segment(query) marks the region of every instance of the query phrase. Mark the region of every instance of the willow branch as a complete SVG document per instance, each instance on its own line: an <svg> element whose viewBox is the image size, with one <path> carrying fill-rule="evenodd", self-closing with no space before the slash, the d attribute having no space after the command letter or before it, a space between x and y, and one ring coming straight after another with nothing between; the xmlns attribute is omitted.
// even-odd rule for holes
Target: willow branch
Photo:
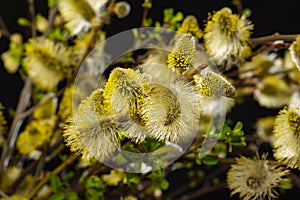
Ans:
<svg viewBox="0 0 300 200"><path fill-rule="evenodd" d="M42 102L41 101L36 104L25 111L21 113L17 116L15 117L19 120L23 119L27 117L33 113L35 109L36 110L39 107L44 105L48 103L54 98L58 97L62 95L64 91L64 87L63 89L59 90L56 94L47 99L46 101Z"/></svg>
<svg viewBox="0 0 300 200"><path fill-rule="evenodd" d="M238 0L238 2L236 6L237 9L239 14L242 15L243 13L243 7L242 0Z"/></svg>
<svg viewBox="0 0 300 200"><path fill-rule="evenodd" d="M11 125L10 130L8 134L7 140L3 146L0 162L0 178L2 173L6 171L7 166L8 166L11 155L14 148L16 139L23 121L19 119L19 116L25 109L30 100L32 83L31 78L27 77L25 84L21 92L18 103L16 111L16 114Z"/></svg>
<svg viewBox="0 0 300 200"><path fill-rule="evenodd" d="M293 173L290 173L290 177L291 177L293 181L293 185L294 185L298 188L300 189L300 177L297 175Z"/></svg>
<svg viewBox="0 0 300 200"><path fill-rule="evenodd" d="M204 183L210 181L213 179L219 176L224 173L228 170L228 165L224 165L221 167L217 168L217 169L206 176L203 177L196 180L198 186L199 185L206 184ZM173 199L176 197L181 195L183 198L182 194L183 194L192 189L190 185L188 184L184 184L186 185L181 186L173 191L171 191L163 196L163 199Z"/></svg>
<svg viewBox="0 0 300 200"><path fill-rule="evenodd" d="M1 190L0 191L0 196L4 197L5 199L9 199L9 196L6 194Z"/></svg>
<svg viewBox="0 0 300 200"><path fill-rule="evenodd" d="M250 39L251 44L255 45L262 44L269 42L273 42L277 40L292 41L294 41L297 35L298 37L300 34L281 34L277 32L273 34L272 35L259 37Z"/></svg>
<svg viewBox="0 0 300 200"><path fill-rule="evenodd" d="M77 155L73 154L72 154L69 158L64 161L57 167L51 172L53 175L57 175L58 174L68 166L68 165L72 164L77 157ZM27 197L28 199L32 199L42 187L43 186L49 181L50 177L50 174L51 173L47 173L46 177L41 180L30 192Z"/></svg>
<svg viewBox="0 0 300 200"><path fill-rule="evenodd" d="M215 185L210 186L206 186L199 190L194 191L196 192L191 192L191 193L184 196L180 198L180 200L197 199L199 199L199 197L209 193L211 193L224 188L226 187L226 183L224 182L220 182L222 183L219 183Z"/></svg>
<svg viewBox="0 0 300 200"><path fill-rule="evenodd" d="M58 8L56 4L55 6L51 7L49 11L48 18L48 26L45 32L44 31L44 35L46 38L49 34L53 26L54 20L55 17L58 10Z"/></svg>
<svg viewBox="0 0 300 200"><path fill-rule="evenodd" d="M30 0L28 1L29 3L29 12L32 24L31 27L31 31L32 37L36 37L37 36L36 29L36 24L35 13L34 0Z"/></svg>
<svg viewBox="0 0 300 200"><path fill-rule="evenodd" d="M6 25L1 15L0 16L0 38L2 34L3 35L8 38L9 38L11 34Z"/></svg>
<svg viewBox="0 0 300 200"><path fill-rule="evenodd" d="M148 14L148 10L147 6L144 6L142 17L141 27L145 27L145 22ZM151 0L148 0L149 3L151 3Z"/></svg>

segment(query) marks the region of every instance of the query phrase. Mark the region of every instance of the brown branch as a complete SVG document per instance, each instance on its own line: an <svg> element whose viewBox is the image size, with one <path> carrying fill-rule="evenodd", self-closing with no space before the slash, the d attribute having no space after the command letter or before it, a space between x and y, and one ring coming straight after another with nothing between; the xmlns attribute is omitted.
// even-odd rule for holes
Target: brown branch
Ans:
<svg viewBox="0 0 300 200"><path fill-rule="evenodd" d="M53 175L57 175L58 174L63 170L69 165L72 164L77 157L77 155L73 154L71 154L71 156L60 164L59 166L55 168L52 172ZM29 193L27 197L28 199L32 199L42 187L44 185L49 181L50 177L50 173L47 173L46 177L43 178Z"/></svg>
<svg viewBox="0 0 300 200"><path fill-rule="evenodd" d="M242 0L238 0L238 2L236 6L237 9L239 14L242 15L243 13L243 7Z"/></svg>
<svg viewBox="0 0 300 200"><path fill-rule="evenodd" d="M141 27L145 27L145 21L146 19L148 14L148 10L147 6L144 6L142 17L142 20L140 28ZM148 0L149 3L151 3L151 0Z"/></svg>
<svg viewBox="0 0 300 200"><path fill-rule="evenodd" d="M58 8L56 4L55 6L51 7L49 11L48 18L48 26L45 32L44 31L44 35L46 38L49 34L51 29L52 29L54 21L54 19L58 10Z"/></svg>
<svg viewBox="0 0 300 200"><path fill-rule="evenodd" d="M0 196L1 196L6 199L10 199L8 195L6 194L1 190L0 191Z"/></svg>
<svg viewBox="0 0 300 200"><path fill-rule="evenodd" d="M293 181L293 185L294 185L298 188L300 189L300 177L297 175L293 173L290 173L290 177L291 177Z"/></svg>
<svg viewBox="0 0 300 200"><path fill-rule="evenodd" d="M8 38L9 38L11 34L6 25L1 15L0 16L0 38L2 34L4 36Z"/></svg>
<svg viewBox="0 0 300 200"><path fill-rule="evenodd" d="M32 24L31 27L31 33L32 37L36 37L37 36L36 25L35 13L34 0L28 0L29 6L29 12Z"/></svg>
<svg viewBox="0 0 300 200"><path fill-rule="evenodd" d="M228 165L223 165L223 166L218 168L214 171L208 174L208 175L203 177L196 180L197 184L198 185L205 184L205 182L207 182L219 176L228 170ZM188 184L184 184L186 185L180 186L181 187L174 189L176 190L171 191L163 196L163 199L174 199L175 197L185 193L193 188Z"/></svg>
<svg viewBox="0 0 300 200"><path fill-rule="evenodd" d="M23 112L29 102L31 94L32 82L31 80L28 76L25 82L25 84L20 94L19 100L16 111L16 115L11 125L10 130L8 134L7 141L4 143L3 147L0 162L0 177L3 172L5 172L8 165L15 145L16 139L20 129L21 125L23 122L23 120L20 120L18 116Z"/></svg>
<svg viewBox="0 0 300 200"><path fill-rule="evenodd" d="M294 41L297 35L298 37L300 34L281 34L277 32L271 35L254 38L251 38L250 41L250 43L254 45L254 46L259 44L263 44L269 42L273 42L277 40L292 41Z"/></svg>
<svg viewBox="0 0 300 200"><path fill-rule="evenodd" d="M50 102L53 98L58 97L62 95L65 89L64 87L63 89L59 90L55 95L49 98L45 101L43 102L39 102L25 111L21 113L17 116L15 117L19 120L23 119L27 117L34 112L34 110L41 106L42 106Z"/></svg>
<svg viewBox="0 0 300 200"><path fill-rule="evenodd" d="M194 191L189 194L185 195L179 199L181 200L198 199L199 199L199 197L209 193L215 192L226 187L226 183L224 182L220 182L222 183L219 183L215 185L210 186L206 186L199 190Z"/></svg>

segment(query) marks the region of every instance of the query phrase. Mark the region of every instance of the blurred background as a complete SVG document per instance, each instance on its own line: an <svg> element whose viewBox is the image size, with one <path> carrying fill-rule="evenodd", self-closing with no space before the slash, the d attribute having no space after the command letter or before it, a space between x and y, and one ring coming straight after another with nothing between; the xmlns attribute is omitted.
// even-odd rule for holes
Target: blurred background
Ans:
<svg viewBox="0 0 300 200"><path fill-rule="evenodd" d="M250 20L254 23L254 29L252 37L256 37L268 35L278 32L284 34L293 34L300 33L300 11L299 13L300 4L300 0L242 0L243 7L251 10ZM185 16L190 15L196 16L202 29L205 20L210 12L216 11L226 6L232 9L236 14L237 8L232 4L231 0L168 0L152 0L153 6L149 11L148 16L155 21L162 21L163 17L163 10L166 8L174 8L174 12L181 11ZM0 14L2 17L11 33L18 32L22 34L26 40L29 32L18 25L17 20L20 17L28 17L26 0L0 0ZM17 103L19 94L21 90L23 83L18 74L7 74L0 59L0 100L6 108L10 108L14 109ZM122 19L112 16L109 26L107 26L107 35L108 37L129 29L139 27L141 23L142 13L142 6L143 0L126 0L131 6L131 13L126 17ZM242 105L242 107L237 106L229 115L230 118L249 122L244 124L246 129L252 126L252 122L257 118L257 115L262 115L278 113L278 110L269 110L261 108L254 102ZM183 179L185 171L179 171L171 174L168 178L171 184L169 190L185 185L187 180ZM224 189L217 193L209 194L200 199L228 199L229 195L228 191ZM47 5L47 0L36 0L36 11L44 16L48 16ZM292 189L280 197L280 199L294 199L294 195L300 194L299 189ZM8 49L8 39L4 37L0 37L0 54ZM250 112L241 114L245 109ZM181 178L180 182L177 178Z"/></svg>
<svg viewBox="0 0 300 200"><path fill-rule="evenodd" d="M255 26L252 37L268 35L276 32L285 33L300 33L300 26L299 22L300 16L299 8L300 4L299 0L272 0L244 0L242 1L244 8L249 8L252 12L250 18ZM191 0L165 0L161 1L157 0L153 0L153 6L147 15L155 21L161 21L163 17L163 9L173 7L175 12L179 11L183 12L184 16L188 15L192 15L196 16L201 27L203 28L204 21L207 17L207 13L218 10L225 6L230 7L234 12L238 12L236 8L231 2L231 0L203 0L199 1ZM17 32L21 33L25 39L28 32L18 25L17 20L20 17L27 17L28 15L26 9L27 5L25 0L20 1L14 0L0 0L0 13L8 28L12 33ZM126 17L122 19L112 16L110 24L107 30L107 35L110 36L132 28L139 27L141 23L142 11L141 4L144 2L141 0L126 0L131 6L131 13ZM22 84L17 74L9 75L5 72L2 61L0 61L0 100L6 107L14 107ZM36 11L44 16L48 16L47 7L47 0L36 0ZM4 37L0 37L0 53L8 49L8 40Z"/></svg>

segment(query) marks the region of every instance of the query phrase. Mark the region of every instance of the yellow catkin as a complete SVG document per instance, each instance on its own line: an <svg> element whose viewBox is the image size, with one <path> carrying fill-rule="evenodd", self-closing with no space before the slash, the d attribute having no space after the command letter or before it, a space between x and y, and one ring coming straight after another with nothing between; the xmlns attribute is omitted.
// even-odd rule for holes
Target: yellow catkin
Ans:
<svg viewBox="0 0 300 200"><path fill-rule="evenodd" d="M174 69L178 72L181 73L186 70L193 65L193 64L195 60L196 50L194 38L191 34L185 34L179 38L174 48L171 53L168 54L168 58L167 61L168 67Z"/></svg>

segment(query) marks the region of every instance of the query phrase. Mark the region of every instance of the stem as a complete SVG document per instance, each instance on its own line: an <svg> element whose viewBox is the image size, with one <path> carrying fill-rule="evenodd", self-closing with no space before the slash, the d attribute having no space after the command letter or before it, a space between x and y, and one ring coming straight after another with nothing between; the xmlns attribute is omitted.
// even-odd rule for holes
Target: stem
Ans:
<svg viewBox="0 0 300 200"><path fill-rule="evenodd" d="M77 155L73 154L71 154L71 156L60 164L59 166L55 168L52 172L53 175L56 175L66 168L69 165L73 163L73 162L77 157ZM46 176L31 190L27 197L28 199L32 199L41 188L44 185L49 181L50 177L50 173L48 172Z"/></svg>
<svg viewBox="0 0 300 200"><path fill-rule="evenodd" d="M220 182L222 183L219 183L215 185L203 187L202 189L198 190L194 191L196 192L192 192L189 194L185 195L181 198L179 199L182 200L195 199L199 199L199 197L204 195L208 193L211 193L224 188L226 187L226 183L224 182Z"/></svg>
<svg viewBox="0 0 300 200"><path fill-rule="evenodd" d="M148 9L147 6L144 6L142 17L141 27L145 27L145 21L147 17L148 13ZM151 0L148 0L149 3L151 3Z"/></svg>
<svg viewBox="0 0 300 200"><path fill-rule="evenodd" d="M31 93L31 88L32 84L31 80L28 76L25 82L25 84L20 94L19 100L16 111L16 114L11 125L10 130L8 134L7 141L4 143L0 161L0 178L2 174L4 172L5 172L10 160L15 144L19 131L23 122L23 120L19 119L19 115L23 112L27 105L30 99Z"/></svg>
<svg viewBox="0 0 300 200"><path fill-rule="evenodd" d="M228 170L228 165L225 165L216 169L212 172L208 174L208 175L201 178L197 179L196 180L198 186L202 185L206 185L205 183L209 182L210 181L224 173ZM163 199L174 199L179 196L180 196L183 198L185 197L181 195L187 192L192 189L189 184L186 184L179 187L163 196ZM205 186L204 187L205 189Z"/></svg>
<svg viewBox="0 0 300 200"><path fill-rule="evenodd" d="M58 8L56 4L55 6L51 7L49 11L48 20L48 26L45 32L44 31L44 35L46 38L49 34L49 33L53 26L54 19L58 10Z"/></svg>
<svg viewBox="0 0 300 200"><path fill-rule="evenodd" d="M243 7L242 0L238 0L238 2L236 6L237 9L239 14L242 15L243 13Z"/></svg>
<svg viewBox="0 0 300 200"><path fill-rule="evenodd" d="M296 187L300 189L300 177L293 173L290 173L290 177L291 177L293 181L293 185L297 186Z"/></svg>
<svg viewBox="0 0 300 200"><path fill-rule="evenodd" d="M29 3L29 9L31 21L32 22L31 31L32 37L36 37L37 36L36 29L36 24L35 13L34 0L30 0L28 1Z"/></svg>
<svg viewBox="0 0 300 200"><path fill-rule="evenodd" d="M18 115L17 119L20 120L25 118L34 112L34 110L41 106L42 106L48 103L54 98L61 96L63 93L65 88L64 88L59 91L53 96L49 98L45 101L44 102L40 102L31 107L27 110L23 112Z"/></svg>
<svg viewBox="0 0 300 200"><path fill-rule="evenodd" d="M8 195L6 194L1 190L0 191L0 196L4 197L6 199L10 199Z"/></svg>
<svg viewBox="0 0 300 200"><path fill-rule="evenodd" d="M259 37L250 39L250 42L254 45L263 44L268 42L272 42L278 40L290 41L294 41L297 35L298 37L300 34L281 34L277 32L273 34L272 35Z"/></svg>
<svg viewBox="0 0 300 200"><path fill-rule="evenodd" d="M6 25L1 15L0 16L0 29L1 27L0 34L0 38L2 34L3 35L7 37L8 38L9 38L11 34Z"/></svg>

